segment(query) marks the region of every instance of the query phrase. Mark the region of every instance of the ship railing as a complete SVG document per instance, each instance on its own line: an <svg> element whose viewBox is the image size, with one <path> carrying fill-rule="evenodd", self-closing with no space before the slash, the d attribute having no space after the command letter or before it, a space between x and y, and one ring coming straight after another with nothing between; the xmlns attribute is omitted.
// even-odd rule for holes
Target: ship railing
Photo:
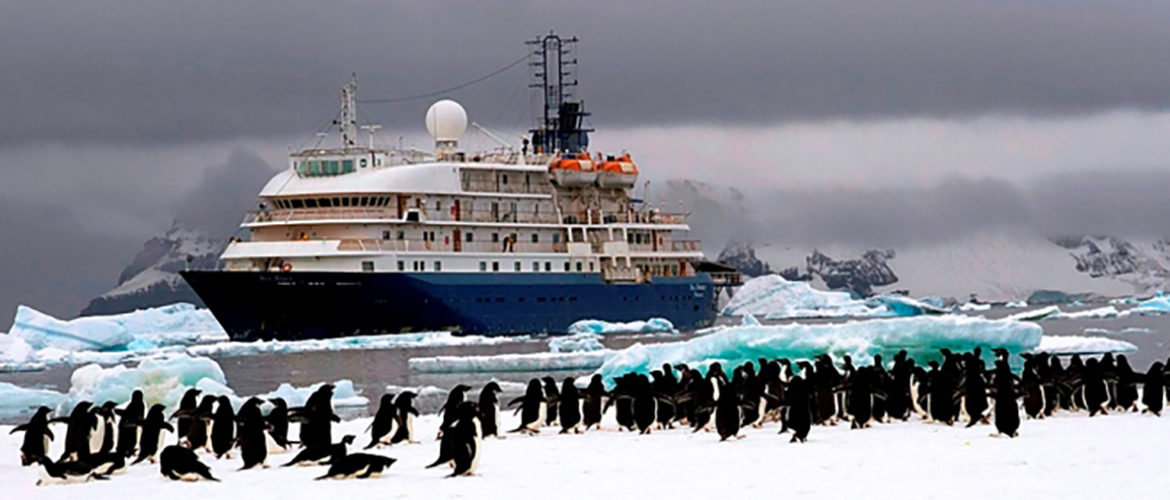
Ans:
<svg viewBox="0 0 1170 500"><path fill-rule="evenodd" d="M433 241L417 239L341 239L337 248L340 251L414 252L437 251L446 252L503 253L563 253L567 251L567 245L562 242L512 242L504 238L496 242L456 242L448 238Z"/></svg>
<svg viewBox="0 0 1170 500"><path fill-rule="evenodd" d="M334 219L394 219L398 218L395 210L382 208L346 208L291 209L285 209L265 211L252 211L245 215L244 224L271 222L286 222Z"/></svg>
<svg viewBox="0 0 1170 500"><path fill-rule="evenodd" d="M248 212L245 216L243 224L268 223L272 222L283 223L326 220L367 219L402 220L395 208L364 208L358 207L342 208L284 209ZM531 210L513 212L503 205L496 210L484 209L461 209L457 216L453 215L450 209L434 210L421 209L426 220L440 222L535 223L554 224L558 223L556 214ZM559 223L579 225L630 224L683 224L687 214L640 213L636 212L609 214L584 211L563 216Z"/></svg>
<svg viewBox="0 0 1170 500"><path fill-rule="evenodd" d="M672 240L670 243L670 247L671 251L679 252L690 251L701 251L701 240Z"/></svg>

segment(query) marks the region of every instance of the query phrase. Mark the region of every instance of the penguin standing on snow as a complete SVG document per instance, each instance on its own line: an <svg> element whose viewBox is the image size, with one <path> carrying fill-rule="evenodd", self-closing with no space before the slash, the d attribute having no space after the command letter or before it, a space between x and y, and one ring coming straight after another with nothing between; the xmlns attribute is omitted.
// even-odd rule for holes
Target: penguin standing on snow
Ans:
<svg viewBox="0 0 1170 500"><path fill-rule="evenodd" d="M52 422L67 422L63 453L57 462L77 460L87 457L90 453L90 436L98 423L91 412L92 403L83 400L72 410L69 416L64 418L60 417L53 419Z"/></svg>
<svg viewBox="0 0 1170 500"><path fill-rule="evenodd" d="M94 409L94 416L98 426L95 429L95 433L91 435L91 444L90 448L91 454L106 454L112 452L115 448L116 443L115 439L116 417L115 413L116 403L112 401L107 401L101 406Z"/></svg>
<svg viewBox="0 0 1170 500"><path fill-rule="evenodd" d="M370 442L364 449L369 449L382 444L388 444L393 437L397 419L397 411L394 405L394 394L387 393L382 396L380 400L379 407L369 428L371 435Z"/></svg>
<svg viewBox="0 0 1170 500"><path fill-rule="evenodd" d="M1149 369L1144 378L1142 402L1145 406L1143 413L1148 412L1160 417L1164 407L1166 398L1164 366L1162 362L1155 362Z"/></svg>
<svg viewBox="0 0 1170 500"><path fill-rule="evenodd" d="M200 461L193 450L178 446L172 445L167 447L161 452L159 460L161 474L165 477L172 480L195 481L203 479L219 482L212 474L208 466Z"/></svg>
<svg viewBox="0 0 1170 500"><path fill-rule="evenodd" d="M856 370L849 378L846 405L852 420L850 429L862 429L870 427L873 416L873 410L874 402L872 369L867 366Z"/></svg>
<svg viewBox="0 0 1170 500"><path fill-rule="evenodd" d="M1124 411L1137 410L1137 402L1139 398L1137 387L1136 385L1139 379L1129 364L1126 356L1124 354L1117 356L1116 376L1117 380L1116 391L1117 407Z"/></svg>
<svg viewBox="0 0 1170 500"><path fill-rule="evenodd" d="M455 410L456 416L452 423L443 430L442 442L440 446L440 457L426 468L431 468L445 464L451 464L454 470L449 477L473 474L478 464L482 440L478 416L478 410L474 403L463 403Z"/></svg>
<svg viewBox="0 0 1170 500"><path fill-rule="evenodd" d="M633 402L634 420L635 424L638 429L640 434L649 434L653 426L657 421L658 400L651 384L645 375L637 374L634 379Z"/></svg>
<svg viewBox="0 0 1170 500"><path fill-rule="evenodd" d="M533 378L528 384L525 395L510 402L509 407L519 406L515 412L521 414L521 421L518 427L508 432L523 432L531 434L538 433L546 418L547 404L544 391L539 380Z"/></svg>
<svg viewBox="0 0 1170 500"><path fill-rule="evenodd" d="M407 391L398 395L395 400L394 405L397 410L397 428L391 441L391 444L396 444L402 442L412 443L416 442L414 436L413 421L419 414L418 410L413 406L413 401L416 396L415 392Z"/></svg>
<svg viewBox="0 0 1170 500"><path fill-rule="evenodd" d="M483 437L499 437L499 416L500 402L498 397L502 390L497 382L493 381L485 385L479 394L478 405L479 415Z"/></svg>
<svg viewBox="0 0 1170 500"><path fill-rule="evenodd" d="M786 403L787 407L784 412L784 427L793 431L793 436L790 442L806 442L813 421L812 395L808 382L801 376L796 376L791 379L785 391Z"/></svg>
<svg viewBox="0 0 1170 500"><path fill-rule="evenodd" d="M719 398L716 402L714 417L715 427L720 437L720 442L732 437L739 438L738 434L741 428L742 416L739 397L735 391L729 387L720 392Z"/></svg>
<svg viewBox="0 0 1170 500"><path fill-rule="evenodd" d="M552 426L556 424L559 413L558 408L560 396L555 379L549 375L542 378L544 386L545 397L547 404L547 408L544 425L548 426Z"/></svg>
<svg viewBox="0 0 1170 500"><path fill-rule="evenodd" d="M269 435L278 447L286 450L291 447L293 443L289 441L288 437L289 421L287 404L281 397L278 397L267 400L274 406L265 418L267 425Z"/></svg>
<svg viewBox="0 0 1170 500"><path fill-rule="evenodd" d="M141 390L136 390L132 393L131 400L125 408L116 411L121 417L118 423L116 451L126 457L131 457L136 453L136 449L141 433L141 426L146 410L143 400L143 394Z"/></svg>
<svg viewBox="0 0 1170 500"><path fill-rule="evenodd" d="M163 431L172 431L176 430L166 421L163 404L156 404L151 407L141 427L140 439L138 446L138 457L134 464L150 459L153 463L156 455L162 447L165 436Z"/></svg>
<svg viewBox="0 0 1170 500"><path fill-rule="evenodd" d="M217 401L217 406L213 418L211 437L211 448L217 459L226 456L231 459L230 450L234 447L235 441L236 419L229 399L225 396L220 396Z"/></svg>
<svg viewBox="0 0 1170 500"><path fill-rule="evenodd" d="M179 417L176 423L177 433L176 431L177 440L182 441L189 434L193 421L191 416L198 406L198 397L201 391L199 389L191 388L186 391L181 399L178 409L171 415L171 418Z"/></svg>
<svg viewBox="0 0 1170 500"><path fill-rule="evenodd" d="M181 414L190 418L188 433L185 438L186 444L189 449L196 450L203 448L208 448L209 430L208 428L212 420L213 413L216 397L211 395L206 395L200 402L200 404L192 411L180 410Z"/></svg>
<svg viewBox="0 0 1170 500"><path fill-rule="evenodd" d="M263 466L268 454L268 446L265 432L267 424L260 410L261 399L252 397L242 405L236 417L238 424L238 437L237 441L240 451L243 464L240 470L245 470L259 465Z"/></svg>
<svg viewBox="0 0 1170 500"><path fill-rule="evenodd" d="M327 383L322 385L309 397L304 406L294 411L290 410L290 417L296 416L297 421L301 422L300 431L300 440L303 445L310 448L315 447L329 446L332 442L332 422L340 422L340 418L333 412L332 403L333 392L336 387L331 384Z"/></svg>
<svg viewBox="0 0 1170 500"><path fill-rule="evenodd" d="M49 420L48 415L51 410L47 407L41 405L27 423L16 426L11 430L10 434L23 431L24 433L21 449L21 466L27 466L40 463L40 459L47 456L50 442L55 437L49 428Z"/></svg>
<svg viewBox="0 0 1170 500"><path fill-rule="evenodd" d="M328 472L324 475L316 478L317 480L332 479L362 479L380 476L384 471L388 470L391 465L397 461L396 459L379 455L364 453L357 453L347 455L330 465Z"/></svg>
<svg viewBox="0 0 1170 500"><path fill-rule="evenodd" d="M600 374L594 374L591 378L590 382L585 390L582 407L584 429L587 430L592 426L597 426L599 429L602 418L603 401L606 394L605 388Z"/></svg>
<svg viewBox="0 0 1170 500"><path fill-rule="evenodd" d="M447 400L441 408L437 412L443 417L437 433L437 438L441 436L444 430L453 422L455 417L454 412L466 399L466 392L472 388L463 384L458 384L449 392Z"/></svg>
<svg viewBox="0 0 1170 500"><path fill-rule="evenodd" d="M579 433L579 428L581 421L581 416L579 399L579 394L572 377L566 377L563 382L560 394L560 400L558 404L559 420L562 427L561 434L572 432Z"/></svg>
<svg viewBox="0 0 1170 500"><path fill-rule="evenodd" d="M1001 360L996 362L995 385L995 406L994 411L996 428L998 432L1012 438L1017 437L1020 424L1019 409L1017 402L1017 394L1013 375L1007 362Z"/></svg>

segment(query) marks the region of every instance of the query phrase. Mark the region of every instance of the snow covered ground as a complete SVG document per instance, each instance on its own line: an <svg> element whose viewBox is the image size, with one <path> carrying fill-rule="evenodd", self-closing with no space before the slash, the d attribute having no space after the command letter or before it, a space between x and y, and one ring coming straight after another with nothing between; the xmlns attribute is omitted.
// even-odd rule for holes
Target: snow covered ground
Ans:
<svg viewBox="0 0 1170 500"><path fill-rule="evenodd" d="M219 460L203 456L221 483L180 483L162 479L155 465L141 464L107 481L65 486L35 486L38 470L19 466L20 435L9 435L10 426L0 426L0 482L6 499L90 499L156 498L202 500L209 498L494 498L525 499L535 497L564 499L633 498L1103 498L1159 498L1170 489L1170 475L1165 474L1165 450L1170 448L1170 419L1128 414L1088 418L1084 412L1035 421L1025 420L1016 439L990 437L993 426L955 427L917 422L878 424L867 430L850 430L847 425L813 428L807 444L789 444L789 435L777 435L777 424L744 431L745 439L720 442L715 434L681 429L661 431L645 436L615 431L611 420L605 430L576 435L558 435L552 427L533 437L510 434L503 440L486 440L476 476L446 479L448 468L424 469L437 455L437 417L426 414L415 423L420 444L400 445L375 451L399 459L382 478L346 481L313 481L326 470L322 467L276 467L293 455L269 455L270 469L239 471L239 458ZM357 419L335 426L334 435L357 434L356 446L364 446L369 437L361 436L370 419ZM517 421L510 415L503 415L504 428L514 428ZM53 454L59 453L61 437L53 442Z"/></svg>

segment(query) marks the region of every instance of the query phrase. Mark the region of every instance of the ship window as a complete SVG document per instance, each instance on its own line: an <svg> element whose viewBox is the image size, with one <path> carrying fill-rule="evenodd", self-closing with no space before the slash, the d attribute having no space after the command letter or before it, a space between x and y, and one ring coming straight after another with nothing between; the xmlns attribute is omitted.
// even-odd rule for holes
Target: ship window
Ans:
<svg viewBox="0 0 1170 500"><path fill-rule="evenodd" d="M382 239L385 240L390 240L390 234L391 234L389 230L384 230L386 231L382 231Z"/></svg>
<svg viewBox="0 0 1170 500"><path fill-rule="evenodd" d="M398 261L397 264L398 271L404 271L405 269L405 262L403 261Z"/></svg>
<svg viewBox="0 0 1170 500"><path fill-rule="evenodd" d="M539 237L538 233L533 233L531 236L532 243L538 243L539 241Z"/></svg>
<svg viewBox="0 0 1170 500"><path fill-rule="evenodd" d="M565 272L569 272L571 270L570 267L570 263L566 261L565 263L564 261L564 270Z"/></svg>
<svg viewBox="0 0 1170 500"><path fill-rule="evenodd" d="M494 243L499 242L499 234L497 233L492 233L491 241Z"/></svg>
<svg viewBox="0 0 1170 500"><path fill-rule="evenodd" d="M435 261L433 267L435 271L441 271L442 269L441 261Z"/></svg>
<svg viewBox="0 0 1170 500"><path fill-rule="evenodd" d="M374 262L370 261L362 261L362 264L361 262L363 272L373 272L374 270Z"/></svg>
<svg viewBox="0 0 1170 500"><path fill-rule="evenodd" d="M308 167L307 171L308 175L312 176L321 175L321 166L320 161L314 160L310 160L308 163Z"/></svg>
<svg viewBox="0 0 1170 500"><path fill-rule="evenodd" d="M559 243L560 241L560 234L558 233L554 234L553 233L552 242L555 243Z"/></svg>
<svg viewBox="0 0 1170 500"><path fill-rule="evenodd" d="M322 162L323 164L322 173L325 175L338 175L338 160L327 160Z"/></svg>
<svg viewBox="0 0 1170 500"><path fill-rule="evenodd" d="M532 272L539 272L540 268L540 263L535 261L533 262L532 263Z"/></svg>
<svg viewBox="0 0 1170 500"><path fill-rule="evenodd" d="M290 200L291 207L295 209L299 209L304 207L304 203L302 200L298 199L292 199L294 200Z"/></svg>
<svg viewBox="0 0 1170 500"><path fill-rule="evenodd" d="M581 273L583 266L581 262L577 262L576 265L576 271Z"/></svg>
<svg viewBox="0 0 1170 500"><path fill-rule="evenodd" d="M474 238L472 232L467 232L465 235L465 241L468 242L473 242Z"/></svg>
<svg viewBox="0 0 1170 500"><path fill-rule="evenodd" d="M595 263L591 261L589 264L589 271L592 272L595 270Z"/></svg>
<svg viewBox="0 0 1170 500"><path fill-rule="evenodd" d="M332 205L332 200L328 198L323 198L319 200L319 206L323 208L330 208Z"/></svg>
<svg viewBox="0 0 1170 500"><path fill-rule="evenodd" d="M479 264L479 269L482 273L483 272L487 270L487 267L486 262L482 261L480 261Z"/></svg>
<svg viewBox="0 0 1170 500"><path fill-rule="evenodd" d="M502 183L503 185L507 185L508 183L508 175L506 174L502 174L501 177Z"/></svg>
<svg viewBox="0 0 1170 500"><path fill-rule="evenodd" d="M341 200L343 199L336 198L332 198L332 202L334 207L338 207L342 206L341 204Z"/></svg>
<svg viewBox="0 0 1170 500"><path fill-rule="evenodd" d="M312 198L309 198L305 200L305 204L306 208L316 208L318 207L317 200Z"/></svg>
<svg viewBox="0 0 1170 500"><path fill-rule="evenodd" d="M350 199L348 198L341 198L341 206L345 207L349 207L350 205Z"/></svg>
<svg viewBox="0 0 1170 500"><path fill-rule="evenodd" d="M492 271L494 272L498 272L499 270L499 262L492 262Z"/></svg>
<svg viewBox="0 0 1170 500"><path fill-rule="evenodd" d="M398 240L403 240L405 239L405 235L404 231L398 231L396 236Z"/></svg>
<svg viewBox="0 0 1170 500"><path fill-rule="evenodd" d="M342 173L350 173L354 171L354 163L352 159L342 160Z"/></svg>
<svg viewBox="0 0 1170 500"><path fill-rule="evenodd" d="M517 261L515 262L514 263L514 272L520 272L521 270L521 262Z"/></svg>
<svg viewBox="0 0 1170 500"><path fill-rule="evenodd" d="M545 263L545 272L551 272L551 262L547 261Z"/></svg>

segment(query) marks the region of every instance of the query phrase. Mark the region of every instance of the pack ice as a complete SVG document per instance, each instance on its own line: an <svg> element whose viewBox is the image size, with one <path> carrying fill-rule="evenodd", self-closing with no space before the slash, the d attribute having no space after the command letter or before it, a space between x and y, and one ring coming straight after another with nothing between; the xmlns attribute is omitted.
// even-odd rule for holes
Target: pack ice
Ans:
<svg viewBox="0 0 1170 500"><path fill-rule="evenodd" d="M848 292L819 291L806 282L789 281L778 275L773 274L750 279L740 288L720 313L725 316L751 315L771 320L801 318L856 317L906 317L933 314L945 314L950 311L942 307L941 300L918 300L898 295L884 294L864 300L854 299Z"/></svg>

